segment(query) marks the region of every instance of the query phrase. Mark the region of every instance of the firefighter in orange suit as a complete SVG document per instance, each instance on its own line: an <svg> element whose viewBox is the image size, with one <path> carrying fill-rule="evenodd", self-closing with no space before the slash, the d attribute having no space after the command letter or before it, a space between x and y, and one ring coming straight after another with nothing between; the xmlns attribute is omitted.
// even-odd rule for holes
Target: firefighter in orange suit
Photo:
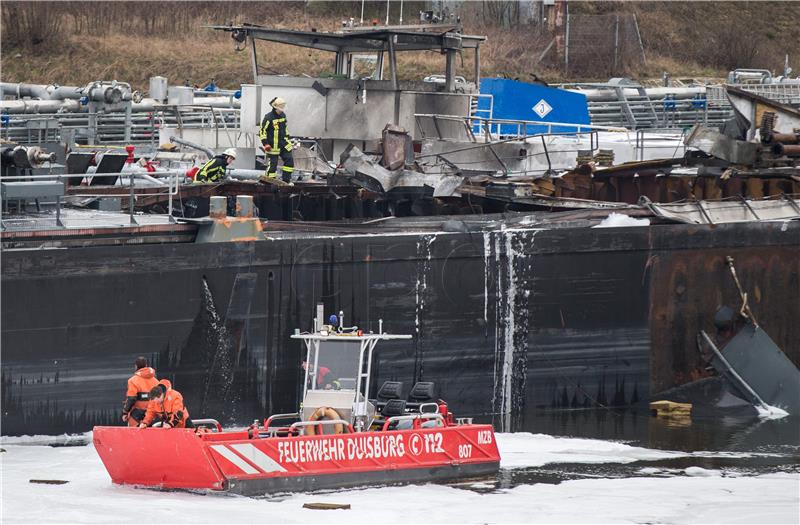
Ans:
<svg viewBox="0 0 800 525"><path fill-rule="evenodd" d="M148 360L141 356L136 358L135 363L135 372L132 377L128 380L126 398L123 405L123 409L122 420L132 427L138 426L145 414L149 400L149 393L153 387L158 384L154 369L148 366Z"/></svg>
<svg viewBox="0 0 800 525"><path fill-rule="evenodd" d="M177 391L172 389L170 381L163 379L150 391L150 398L145 415L138 428L144 428L159 422L165 427L185 428L192 426L188 411L184 405L182 395Z"/></svg>

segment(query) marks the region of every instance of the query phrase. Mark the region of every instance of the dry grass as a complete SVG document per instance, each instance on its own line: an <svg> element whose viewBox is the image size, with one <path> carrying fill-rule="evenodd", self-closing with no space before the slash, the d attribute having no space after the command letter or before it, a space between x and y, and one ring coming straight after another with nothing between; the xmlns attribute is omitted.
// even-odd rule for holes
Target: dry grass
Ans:
<svg viewBox="0 0 800 525"><path fill-rule="evenodd" d="M326 2L298 3L230 2L180 3L181 15L173 18L175 4L148 2L145 10L137 2L135 11L126 3L108 3L101 14L86 15L86 3L3 3L2 60L2 80L41 83L80 84L97 79L126 80L139 89L146 89L149 76L164 75L174 84L186 82L203 84L214 77L219 86L232 88L252 79L248 52L235 53L229 35L201 27L210 22L244 21L286 28L335 30L344 13L356 14L358 4ZM660 77L665 70L675 77L724 77L729 67L766 67L780 72L785 52L796 60L800 53L800 3L747 2L729 3L679 2L580 2L570 4L570 12L596 14L615 12L634 12L638 19L647 54L647 66L633 66L626 74L635 78ZM529 27L505 29L486 23L472 3L472 15L464 20L466 32L489 36L481 55L483 76L497 75L528 80L531 73L549 81L605 80L605 78L564 78L558 62L538 62L539 55L551 39ZM275 73L318 75L332 70L333 54L265 43L259 45L260 64ZM398 61L400 79L415 79L444 70L444 56L435 52L401 53ZM118 17L120 12L141 14L125 17L125 24L102 24L101 36L90 32L100 16ZM23 26L7 13L23 7L34 13L49 13L45 18L26 17L33 27ZM457 63L458 73L470 79L473 73L472 54L468 52ZM381 12L382 1L368 5L367 18ZM414 12L414 4L407 1L406 13ZM35 40L25 40L35 32Z"/></svg>

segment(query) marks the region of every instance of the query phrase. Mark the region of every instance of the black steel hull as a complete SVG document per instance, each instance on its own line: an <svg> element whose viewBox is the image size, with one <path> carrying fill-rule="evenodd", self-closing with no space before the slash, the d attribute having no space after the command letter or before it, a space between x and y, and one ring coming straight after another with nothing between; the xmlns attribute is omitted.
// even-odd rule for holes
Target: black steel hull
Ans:
<svg viewBox="0 0 800 525"><path fill-rule="evenodd" d="M493 422L500 431L524 428L526 415L538 410L636 404L647 401L651 393L690 381L704 372L694 341L698 329L713 330L712 315L720 304L738 305L725 265L725 256L733 256L760 323L796 365L800 357L800 226L798 222L699 226L677 225L607 229L573 228L536 230L523 228L477 233L429 233L299 236L259 242L204 244L178 243L78 247L56 250L4 250L2 264L2 430L3 434L82 432L94 426L120 423L121 402L135 355L149 355L160 377L168 377L183 394L193 417L215 417L226 423L245 423L269 413L295 411L301 382L301 347L288 337L296 327L309 329L315 302L324 302L327 312L345 311L348 323L377 331L379 317L390 332L413 334L413 341L386 343L378 349L378 380L435 381L456 414Z"/></svg>

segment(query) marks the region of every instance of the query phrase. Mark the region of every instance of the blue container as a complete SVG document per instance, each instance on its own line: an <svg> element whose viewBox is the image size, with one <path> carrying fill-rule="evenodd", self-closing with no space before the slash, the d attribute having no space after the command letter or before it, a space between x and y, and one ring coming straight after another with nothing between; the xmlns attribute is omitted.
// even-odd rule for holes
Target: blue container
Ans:
<svg viewBox="0 0 800 525"><path fill-rule="evenodd" d="M480 84L481 94L491 94L493 98L493 118L500 119L590 125L590 119L587 102L585 95L554 88L512 80L497 78L483 78ZM552 126L528 124L519 130L529 135L552 132L557 133L577 133L575 126ZM489 100L481 97L478 104L478 116L488 116ZM501 125L500 133L504 135L517 134L518 125Z"/></svg>

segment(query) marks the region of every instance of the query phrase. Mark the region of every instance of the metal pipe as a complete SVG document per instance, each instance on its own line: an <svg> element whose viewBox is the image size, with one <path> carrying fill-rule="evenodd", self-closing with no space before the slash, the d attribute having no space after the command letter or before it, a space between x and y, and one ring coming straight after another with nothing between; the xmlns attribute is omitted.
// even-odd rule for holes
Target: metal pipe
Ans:
<svg viewBox="0 0 800 525"><path fill-rule="evenodd" d="M750 386L735 370L730 364L705 331L700 331L701 334L716 356L722 363L726 367L728 371L744 389L747 393L751 395L756 402L765 410L769 411L769 407L763 400Z"/></svg>
<svg viewBox="0 0 800 525"><path fill-rule="evenodd" d="M211 149L206 147L186 140L175 136L170 136L169 138L171 142L174 142L202 152L206 153L209 159L215 156L215 153Z"/></svg>
<svg viewBox="0 0 800 525"><path fill-rule="evenodd" d="M228 175L236 179L243 180L257 180L259 177L264 175L265 171L261 170L247 169L240 169L228 169L227 171Z"/></svg>
<svg viewBox="0 0 800 525"><path fill-rule="evenodd" d="M766 138L766 142L775 142L785 144L800 144L800 133L788 133L770 132Z"/></svg>
<svg viewBox="0 0 800 525"><path fill-rule="evenodd" d="M203 98L210 97L233 97L237 91L235 90L222 90L208 91L196 89L193 92L195 97L199 97Z"/></svg>
<svg viewBox="0 0 800 525"><path fill-rule="evenodd" d="M82 87L74 86L60 86L53 84L47 85L23 83L18 83L0 82L0 89L3 95L10 95L18 98L27 97L37 98L47 100L79 99L84 95L81 93Z"/></svg>
<svg viewBox="0 0 800 525"><path fill-rule="evenodd" d="M793 145L789 145L780 143L775 143L772 147L772 152L777 155L796 156L800 156L800 144Z"/></svg>
<svg viewBox="0 0 800 525"><path fill-rule="evenodd" d="M65 100L44 98L24 99L0 101L0 113L14 114L84 112L88 112L88 107L80 104L78 100L69 99ZM241 108L239 100L227 97L203 97L191 105L200 108L207 107L235 110ZM155 111L158 106L167 107L154 99L143 99L141 102L131 102L131 111L135 113L142 113Z"/></svg>
<svg viewBox="0 0 800 525"><path fill-rule="evenodd" d="M655 87L653 88L645 88L645 91L651 99L663 99L667 94L672 95L677 99L692 98L699 94L706 94L706 87ZM618 101L616 93L613 89L607 89L596 87L583 88L577 87L567 87L566 90L571 92L583 94L587 97L587 101L591 102L598 101ZM623 93L627 96L638 96L639 94L636 88L624 88Z"/></svg>
<svg viewBox="0 0 800 525"><path fill-rule="evenodd" d="M80 111L81 106L79 102L74 100L45 100L35 99L33 100L18 100L0 101L0 113L17 114L44 113L53 113L75 111Z"/></svg>

